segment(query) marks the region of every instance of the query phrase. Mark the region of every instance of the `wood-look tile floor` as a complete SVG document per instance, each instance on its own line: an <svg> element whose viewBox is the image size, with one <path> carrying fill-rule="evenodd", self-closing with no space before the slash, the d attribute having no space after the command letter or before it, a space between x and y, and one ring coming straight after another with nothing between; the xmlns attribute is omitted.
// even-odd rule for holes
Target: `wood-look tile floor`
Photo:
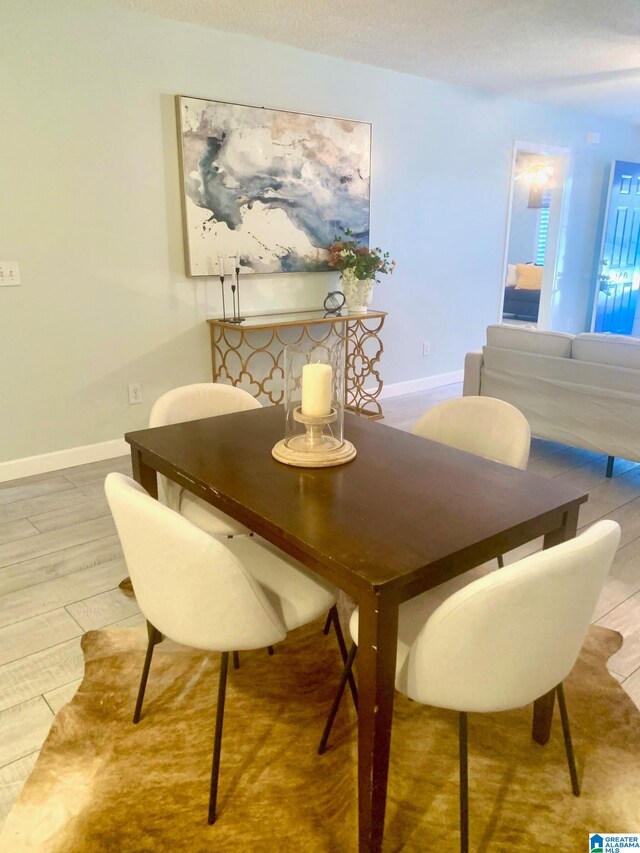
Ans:
<svg viewBox="0 0 640 853"><path fill-rule="evenodd" d="M130 473L129 457L123 457L0 484L0 826L29 774L56 712L73 696L83 675L83 663L79 640L85 631L106 627L135 625L144 621L134 600L123 596L117 585L127 572L103 491L104 475L113 470ZM559 478L590 490L590 501L581 509L581 527L603 517L617 519L623 530L621 546L594 615L595 623L621 631L625 639L622 649L608 662L610 670L640 707L640 465L617 459L613 479L605 479L606 457L545 441L533 440L529 469L543 476ZM407 430L424 411L439 401L461 394L461 386L457 384L384 401L385 423ZM505 556L508 563L541 547L541 539Z"/></svg>

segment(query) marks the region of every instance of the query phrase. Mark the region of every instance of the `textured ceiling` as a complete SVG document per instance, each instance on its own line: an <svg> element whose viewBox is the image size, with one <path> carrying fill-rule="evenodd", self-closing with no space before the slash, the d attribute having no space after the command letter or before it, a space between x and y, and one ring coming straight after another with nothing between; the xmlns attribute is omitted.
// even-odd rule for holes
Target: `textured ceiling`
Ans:
<svg viewBox="0 0 640 853"><path fill-rule="evenodd" d="M118 5L182 21L188 21L225 31L241 33L334 56L431 78L609 116L640 124L640 0L351 0L341 4L317 0L111 0Z"/></svg>

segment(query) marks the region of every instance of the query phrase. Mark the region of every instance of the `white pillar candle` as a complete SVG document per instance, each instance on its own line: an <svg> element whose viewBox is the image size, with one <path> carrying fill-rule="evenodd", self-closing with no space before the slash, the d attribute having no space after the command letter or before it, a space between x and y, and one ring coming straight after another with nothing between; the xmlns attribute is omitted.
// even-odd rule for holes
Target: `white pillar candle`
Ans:
<svg viewBox="0 0 640 853"><path fill-rule="evenodd" d="M331 397L332 369L330 365L315 363L302 366L302 414L307 416L316 417L328 415L331 410Z"/></svg>
<svg viewBox="0 0 640 853"><path fill-rule="evenodd" d="M218 274L219 276L223 276L225 275L223 254L218 254Z"/></svg>

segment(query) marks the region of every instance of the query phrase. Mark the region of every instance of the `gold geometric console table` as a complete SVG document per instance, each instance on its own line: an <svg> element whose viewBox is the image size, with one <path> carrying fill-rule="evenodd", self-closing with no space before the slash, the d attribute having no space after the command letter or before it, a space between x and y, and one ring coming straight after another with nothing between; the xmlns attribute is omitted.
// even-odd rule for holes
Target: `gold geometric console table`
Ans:
<svg viewBox="0 0 640 853"><path fill-rule="evenodd" d="M264 396L275 405L284 399L284 373L283 356L285 345L322 344L332 333L346 342L345 388L345 407L359 415L374 419L383 418L383 413L378 398L384 385L378 371L378 364L384 347L379 336L387 312L371 310L361 314L340 314L327 316L324 311L310 311L248 317L238 325L221 319L209 319L213 381L221 380L244 388L257 397Z"/></svg>

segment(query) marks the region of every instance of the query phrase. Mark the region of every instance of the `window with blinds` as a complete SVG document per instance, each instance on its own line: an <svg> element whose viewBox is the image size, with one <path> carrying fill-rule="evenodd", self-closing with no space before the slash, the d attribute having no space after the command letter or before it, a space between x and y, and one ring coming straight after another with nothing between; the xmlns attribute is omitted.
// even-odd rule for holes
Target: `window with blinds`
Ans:
<svg viewBox="0 0 640 853"><path fill-rule="evenodd" d="M535 265L544 265L546 250L549 216L550 192L548 189L544 194L543 199L543 205L540 210L539 215L538 229L536 245Z"/></svg>

